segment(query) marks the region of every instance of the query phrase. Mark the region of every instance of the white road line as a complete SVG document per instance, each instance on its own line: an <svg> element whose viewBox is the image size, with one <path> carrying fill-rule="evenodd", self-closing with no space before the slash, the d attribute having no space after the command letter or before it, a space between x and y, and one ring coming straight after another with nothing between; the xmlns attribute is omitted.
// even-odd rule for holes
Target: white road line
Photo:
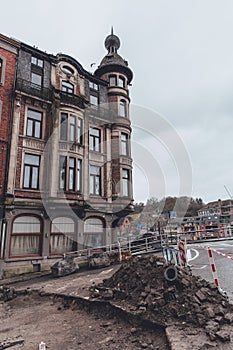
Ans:
<svg viewBox="0 0 233 350"><path fill-rule="evenodd" d="M197 270L206 268L208 265L204 265L200 267L193 267L192 265L191 269L193 270Z"/></svg>
<svg viewBox="0 0 233 350"><path fill-rule="evenodd" d="M190 249L188 249L187 252L187 258L188 262L196 259L196 257L197 259L199 255L199 251L195 250L197 249L192 248ZM193 258L191 252L192 251L196 252L195 253L195 255Z"/></svg>

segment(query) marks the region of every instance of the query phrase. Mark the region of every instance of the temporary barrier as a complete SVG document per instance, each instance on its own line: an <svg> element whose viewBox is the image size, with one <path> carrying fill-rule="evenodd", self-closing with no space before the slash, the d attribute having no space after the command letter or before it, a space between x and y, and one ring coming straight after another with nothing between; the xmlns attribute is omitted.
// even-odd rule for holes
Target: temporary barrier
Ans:
<svg viewBox="0 0 233 350"><path fill-rule="evenodd" d="M211 269L215 285L219 288L220 286L219 287L219 282L217 274L216 266L214 260L212 250L209 246L208 249L208 255Z"/></svg>
<svg viewBox="0 0 233 350"><path fill-rule="evenodd" d="M179 251L177 249L169 247L165 247L167 248L163 248L162 253L164 258L167 262L171 262L173 261L175 265L180 265L180 258Z"/></svg>
<svg viewBox="0 0 233 350"><path fill-rule="evenodd" d="M186 242L180 240L178 243L178 247L180 260L180 265L184 267L187 266L187 253Z"/></svg>

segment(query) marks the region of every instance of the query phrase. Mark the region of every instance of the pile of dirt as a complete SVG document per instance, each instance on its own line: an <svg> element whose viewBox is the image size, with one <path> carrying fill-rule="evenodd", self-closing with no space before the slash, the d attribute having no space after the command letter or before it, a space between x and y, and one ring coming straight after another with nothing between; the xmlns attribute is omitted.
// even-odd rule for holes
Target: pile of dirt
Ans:
<svg viewBox="0 0 233 350"><path fill-rule="evenodd" d="M121 302L131 306L129 308L137 313L141 313L150 319L165 326L178 321L182 324L189 324L204 329L209 336L211 340L229 341L233 322L233 305L229 303L227 296L219 292L215 285L192 275L189 269L176 267L170 268L172 274L168 274L168 267L162 259L155 256L146 257L144 256L138 256L124 263L118 271L110 278L103 281L103 285L95 286L96 295L109 299L117 300L121 299Z"/></svg>

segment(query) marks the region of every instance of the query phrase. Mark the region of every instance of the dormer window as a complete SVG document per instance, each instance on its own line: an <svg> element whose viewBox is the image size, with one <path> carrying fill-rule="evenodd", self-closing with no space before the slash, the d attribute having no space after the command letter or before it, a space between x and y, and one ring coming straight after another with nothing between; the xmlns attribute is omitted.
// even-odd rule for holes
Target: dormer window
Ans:
<svg viewBox="0 0 233 350"><path fill-rule="evenodd" d="M67 74L72 75L74 75L74 70L68 66L66 66L66 65L62 67L62 71Z"/></svg>
<svg viewBox="0 0 233 350"><path fill-rule="evenodd" d="M43 60L40 59L36 57L32 56L31 59L31 64L32 64L41 68L43 68Z"/></svg>
<svg viewBox="0 0 233 350"><path fill-rule="evenodd" d="M73 94L74 92L74 88L73 84L72 84L68 81L62 81L62 86L61 90L64 92Z"/></svg>
<svg viewBox="0 0 233 350"><path fill-rule="evenodd" d="M98 84L95 83L90 81L89 84L90 89L97 91L98 91Z"/></svg>

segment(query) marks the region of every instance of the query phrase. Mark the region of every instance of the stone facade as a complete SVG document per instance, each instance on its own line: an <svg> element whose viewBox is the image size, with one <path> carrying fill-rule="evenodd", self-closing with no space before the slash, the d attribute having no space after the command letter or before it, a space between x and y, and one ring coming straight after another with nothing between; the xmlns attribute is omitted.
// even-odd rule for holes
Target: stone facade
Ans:
<svg viewBox="0 0 233 350"><path fill-rule="evenodd" d="M132 79L132 73L123 60L117 53L119 46L115 47L116 37L113 33L108 37L112 38L111 45L106 45L108 52L95 73L91 74L84 69L77 60L65 54L51 55L21 42L19 49L17 66L12 64L13 69L17 69L16 80L11 83L14 90L11 113L9 136L11 141L11 147L9 148L5 195L2 201L2 217L1 238L2 250L0 268L0 275L5 276L14 274L48 269L61 254L84 249L93 249L117 242L112 229L118 220L133 210L132 177L132 164L130 144L131 126L129 115L129 96L128 87ZM106 65L106 60L114 50L113 58Z"/></svg>

